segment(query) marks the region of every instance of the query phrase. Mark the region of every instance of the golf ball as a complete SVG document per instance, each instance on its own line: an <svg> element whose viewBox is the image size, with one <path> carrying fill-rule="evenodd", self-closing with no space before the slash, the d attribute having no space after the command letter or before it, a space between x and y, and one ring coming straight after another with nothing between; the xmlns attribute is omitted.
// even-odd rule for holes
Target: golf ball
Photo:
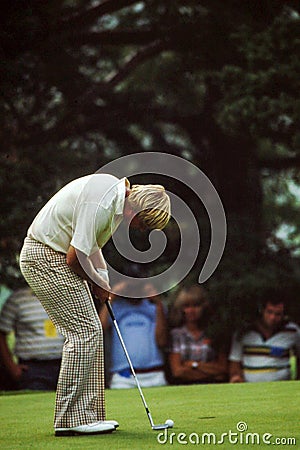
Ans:
<svg viewBox="0 0 300 450"><path fill-rule="evenodd" d="M165 424L172 428L174 425L174 421L170 419L167 419L165 422Z"/></svg>

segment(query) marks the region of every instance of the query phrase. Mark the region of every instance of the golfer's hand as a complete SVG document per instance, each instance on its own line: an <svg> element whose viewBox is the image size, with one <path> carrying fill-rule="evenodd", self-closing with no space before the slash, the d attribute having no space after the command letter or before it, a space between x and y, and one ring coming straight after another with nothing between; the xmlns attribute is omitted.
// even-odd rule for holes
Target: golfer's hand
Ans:
<svg viewBox="0 0 300 450"><path fill-rule="evenodd" d="M109 285L107 285L107 289L104 288L94 284L92 286L92 291L95 297L102 303L104 303L110 296L110 289ZM104 286L104 283L103 284Z"/></svg>

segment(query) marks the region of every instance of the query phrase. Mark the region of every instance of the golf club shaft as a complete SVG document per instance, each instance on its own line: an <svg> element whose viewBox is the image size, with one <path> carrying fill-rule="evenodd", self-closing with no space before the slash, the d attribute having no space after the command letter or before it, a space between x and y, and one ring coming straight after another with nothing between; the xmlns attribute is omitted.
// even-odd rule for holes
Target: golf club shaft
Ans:
<svg viewBox="0 0 300 450"><path fill-rule="evenodd" d="M114 325L117 333L124 352L130 367L133 376L138 389L149 420L152 428L153 428L154 424L147 404L141 388L130 358L128 353L123 339L117 322L112 308L110 303L109 300L106 300L105 303Z"/></svg>

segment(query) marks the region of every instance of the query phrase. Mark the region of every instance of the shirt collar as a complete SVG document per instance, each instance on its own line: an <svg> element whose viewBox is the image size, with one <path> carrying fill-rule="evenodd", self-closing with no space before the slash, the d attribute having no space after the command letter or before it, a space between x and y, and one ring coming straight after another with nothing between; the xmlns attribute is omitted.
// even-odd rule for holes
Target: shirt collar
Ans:
<svg viewBox="0 0 300 450"><path fill-rule="evenodd" d="M124 205L126 193L126 188L130 188L130 183L128 179L124 177L125 178L123 178L117 182L117 191L118 193L116 203L115 214L120 215L124 214L123 213Z"/></svg>

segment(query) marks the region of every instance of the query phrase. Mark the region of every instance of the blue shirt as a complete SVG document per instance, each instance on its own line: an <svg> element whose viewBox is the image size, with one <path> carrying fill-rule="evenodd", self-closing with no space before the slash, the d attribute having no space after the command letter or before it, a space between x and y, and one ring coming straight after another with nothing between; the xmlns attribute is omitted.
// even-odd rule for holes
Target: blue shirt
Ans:
<svg viewBox="0 0 300 450"><path fill-rule="evenodd" d="M164 359L163 354L157 345L155 336L156 322L156 306L147 299L141 300L135 304L131 303L125 299L115 299L113 303L113 308L116 319L126 347L134 368L139 369L150 369L164 364ZM129 367L129 365L115 329L113 326L112 330L111 363L111 372L118 372Z"/></svg>

